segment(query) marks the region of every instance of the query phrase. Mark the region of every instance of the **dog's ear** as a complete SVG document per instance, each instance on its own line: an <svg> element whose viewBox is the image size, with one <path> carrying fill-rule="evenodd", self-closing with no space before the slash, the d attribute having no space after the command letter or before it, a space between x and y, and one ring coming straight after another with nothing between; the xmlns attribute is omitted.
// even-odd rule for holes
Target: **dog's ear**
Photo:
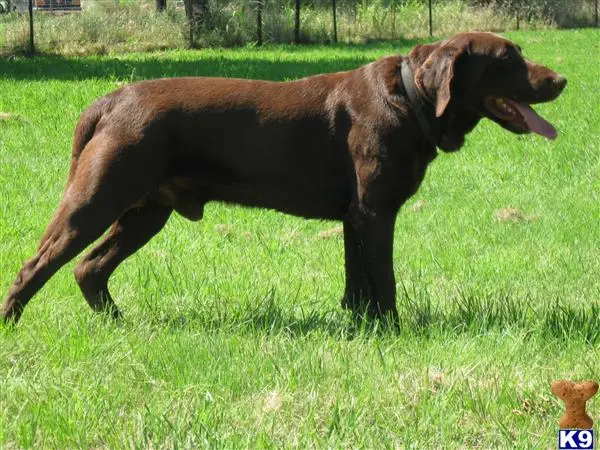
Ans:
<svg viewBox="0 0 600 450"><path fill-rule="evenodd" d="M417 70L415 74L415 83L418 89L424 92L431 98L435 98L435 105L436 117L442 116L446 109L451 99L457 66L462 59L470 53L470 46L468 42L463 42L459 44L450 42L439 46L436 50L432 52L421 66Z"/></svg>

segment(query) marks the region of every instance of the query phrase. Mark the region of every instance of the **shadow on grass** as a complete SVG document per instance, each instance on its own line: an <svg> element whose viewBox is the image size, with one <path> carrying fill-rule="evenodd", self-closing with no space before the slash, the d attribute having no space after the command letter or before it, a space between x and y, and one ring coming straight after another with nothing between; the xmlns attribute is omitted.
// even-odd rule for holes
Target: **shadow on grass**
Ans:
<svg viewBox="0 0 600 450"><path fill-rule="evenodd" d="M19 57L0 59L0 71L4 79L25 80L65 80L110 79L132 81L165 77L188 76L206 76L249 77L270 80L280 80L302 77L320 73L326 73L353 69L374 60L373 56L356 54L344 56L335 55L335 49L344 50L364 51L381 49L391 54L427 41L423 40L404 40L392 42L358 45L318 46L281 46L267 47L266 53L259 49L241 49L248 57L238 57L233 49L221 53L212 50L210 55L203 54L201 49L195 52L175 52L140 54L133 56L99 56L73 57L42 55L33 58ZM278 61L262 55L272 55L271 51L281 51L281 53L298 55L297 61L287 59ZM331 51L331 57L324 56L313 60L302 59L302 55L317 50Z"/></svg>
<svg viewBox="0 0 600 450"><path fill-rule="evenodd" d="M409 296L406 292L398 299L399 324L383 320L371 320L354 316L339 309L326 311L282 308L271 294L256 306L241 310L210 310L208 306L174 319L155 312L152 319L175 330L190 327L208 330L227 330L247 332L263 332L269 334L284 334L294 337L305 336L314 333L325 334L338 339L349 339L401 334L424 336L435 335L480 334L492 331L519 330L527 335L534 334L561 340L582 340L591 345L600 344L600 304L594 303L588 306L575 307L559 300L546 302L542 304L508 295L462 295L444 305L433 305L429 296Z"/></svg>
<svg viewBox="0 0 600 450"><path fill-rule="evenodd" d="M446 333L463 333L468 332L483 333L494 330L517 329L529 333L540 333L545 336L563 339L580 338L591 344L600 343L600 303L594 303L584 306L573 306L558 299L537 303L528 298L517 298L508 294L461 295L451 300L445 307L432 305L429 297L416 298L406 295L399 301L399 307L402 326L414 333L428 334L436 330Z"/></svg>

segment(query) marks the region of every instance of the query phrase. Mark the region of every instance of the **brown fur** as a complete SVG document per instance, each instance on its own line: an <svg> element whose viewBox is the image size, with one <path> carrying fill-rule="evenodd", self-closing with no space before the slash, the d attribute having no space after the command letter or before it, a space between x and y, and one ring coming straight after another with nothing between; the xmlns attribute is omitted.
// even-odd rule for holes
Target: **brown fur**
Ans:
<svg viewBox="0 0 600 450"><path fill-rule="evenodd" d="M100 99L83 113L75 131L71 168L65 194L41 242L37 255L24 265L10 289L1 312L6 320L18 320L27 302L59 268L110 228L105 240L81 260L74 273L77 281L91 308L119 313L107 289L108 279L117 266L161 230L173 210L190 219L199 220L208 201L222 201L277 210L309 218L343 220L346 278L343 305L357 311L367 307L370 314L396 314L396 291L392 260L394 225L399 207L418 189L429 163L436 157L436 146L448 152L459 149L466 135L487 114L480 108L483 95L494 94L532 103L556 99L566 81L553 71L524 59L512 42L490 33L464 33L438 43L415 47L408 56L390 56L348 72L319 75L291 82L206 78L181 78L146 81L127 86ZM405 59L415 75L414 82L424 103L435 105L429 117L439 131L438 136L426 136L414 115L399 73ZM495 76L498 67L504 68L504 77Z"/></svg>

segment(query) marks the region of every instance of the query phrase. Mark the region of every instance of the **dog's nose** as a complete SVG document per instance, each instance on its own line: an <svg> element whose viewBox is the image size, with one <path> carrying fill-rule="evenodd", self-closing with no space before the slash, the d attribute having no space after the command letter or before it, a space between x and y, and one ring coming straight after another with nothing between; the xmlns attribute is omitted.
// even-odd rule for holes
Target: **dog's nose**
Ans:
<svg viewBox="0 0 600 450"><path fill-rule="evenodd" d="M553 82L554 86L560 91L562 91L565 87L567 83L567 79L564 76L560 75L556 75L558 76L554 77Z"/></svg>

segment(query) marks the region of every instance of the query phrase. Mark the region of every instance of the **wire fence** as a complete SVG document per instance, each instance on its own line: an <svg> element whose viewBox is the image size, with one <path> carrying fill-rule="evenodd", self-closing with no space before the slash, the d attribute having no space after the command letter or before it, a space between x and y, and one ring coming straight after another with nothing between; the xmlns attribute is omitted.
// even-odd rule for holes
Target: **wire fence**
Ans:
<svg viewBox="0 0 600 450"><path fill-rule="evenodd" d="M172 48L244 45L270 43L364 42L369 40L408 39L447 35L458 31L473 30L503 31L515 29L526 29L578 27L599 27L599 0L288 0L0 0L0 50L4 53L24 53L33 54L37 52L70 54L103 53L114 51L141 51Z"/></svg>

